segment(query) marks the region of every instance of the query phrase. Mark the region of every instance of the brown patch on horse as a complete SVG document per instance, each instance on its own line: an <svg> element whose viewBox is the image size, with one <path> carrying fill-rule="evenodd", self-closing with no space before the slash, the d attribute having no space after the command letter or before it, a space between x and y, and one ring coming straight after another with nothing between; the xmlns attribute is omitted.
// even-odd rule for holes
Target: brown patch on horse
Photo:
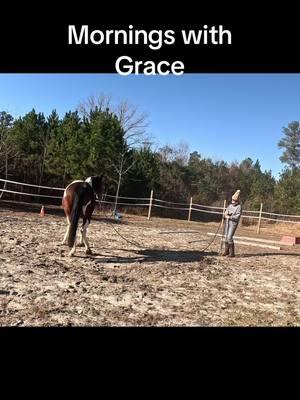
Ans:
<svg viewBox="0 0 300 400"><path fill-rule="evenodd" d="M81 217L83 221L81 232L83 243L86 247L86 251L89 255L91 252L86 236L86 231L91 219L96 203L96 195L100 196L102 192L102 185L103 175L99 177L93 177L87 178L87 181L73 181L65 190L62 201L62 205L69 223L67 231L64 238L63 243L68 242L68 246L72 248L70 255L74 254L76 246L76 236L79 220Z"/></svg>

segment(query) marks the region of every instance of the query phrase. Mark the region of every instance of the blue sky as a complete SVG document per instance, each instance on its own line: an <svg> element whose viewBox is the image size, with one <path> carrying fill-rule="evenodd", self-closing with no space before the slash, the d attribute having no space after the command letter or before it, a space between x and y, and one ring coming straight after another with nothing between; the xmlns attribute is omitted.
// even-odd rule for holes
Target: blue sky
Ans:
<svg viewBox="0 0 300 400"><path fill-rule="evenodd" d="M54 107L62 117L66 111L76 108L78 104L92 94L96 95L104 93L111 95L114 103L126 98L131 104L138 106L139 110L148 114L149 120L149 133L153 136L157 148L166 144L175 145L182 141L188 144L190 152L197 151L204 157L210 157L214 160L239 161L249 156L254 160L259 159L263 170L271 170L276 178L284 165L278 160L282 152L276 145L282 136L281 128L294 120L300 120L300 74L185 74L181 76L121 76L117 74L0 74L0 110L6 110L14 116L22 115L34 108L48 115Z"/></svg>

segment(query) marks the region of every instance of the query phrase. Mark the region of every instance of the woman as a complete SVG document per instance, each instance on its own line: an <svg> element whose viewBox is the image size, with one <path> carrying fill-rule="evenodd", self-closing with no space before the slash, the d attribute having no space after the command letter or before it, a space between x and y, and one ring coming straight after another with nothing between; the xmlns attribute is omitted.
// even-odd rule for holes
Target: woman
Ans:
<svg viewBox="0 0 300 400"><path fill-rule="evenodd" d="M227 208L224 215L225 221L226 219L225 226L225 250L222 256L226 256L233 257L235 256L235 251L234 247L233 236L237 228L240 218L242 210L241 206L239 202L240 190L237 190L232 197L232 201Z"/></svg>

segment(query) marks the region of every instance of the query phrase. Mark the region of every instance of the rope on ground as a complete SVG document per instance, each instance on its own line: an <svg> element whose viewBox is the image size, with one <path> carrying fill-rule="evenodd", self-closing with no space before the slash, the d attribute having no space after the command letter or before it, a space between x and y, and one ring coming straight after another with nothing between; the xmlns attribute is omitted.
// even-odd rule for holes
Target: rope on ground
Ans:
<svg viewBox="0 0 300 400"><path fill-rule="evenodd" d="M117 234L125 241L141 249L147 249L147 247L146 246L142 246L137 243L138 242L132 241L131 241L126 238L120 233L119 232L109 220L109 216L102 210L102 211L105 216L107 220L107 221ZM101 211L101 205L100 203L99 208Z"/></svg>
<svg viewBox="0 0 300 400"><path fill-rule="evenodd" d="M217 229L217 230L214 235L212 239L206 247L205 247L201 250L199 251L203 252L209 248L214 242L218 234L220 227L221 227L223 218L222 218ZM194 243L199 241L197 240L193 241L189 241L188 243Z"/></svg>
<svg viewBox="0 0 300 400"><path fill-rule="evenodd" d="M131 244L139 248L143 249L147 249L147 247L146 246L142 246L137 243L138 242L132 241L131 241L127 239L121 234L118 231L110 221L108 221L108 222L115 231L122 239Z"/></svg>
<svg viewBox="0 0 300 400"><path fill-rule="evenodd" d="M148 249L146 248L148 247L139 245L137 242L133 241L131 241L126 238L121 234L120 233L108 219L108 218L107 214L103 211L102 211L107 219L108 222L114 230L122 239L131 244L139 248L144 249ZM199 252L203 252L206 250L212 245L215 240L215 239L217 236L222 223L223 217L220 222L216 232L213 238L206 247L205 247ZM187 243L191 243L196 242L198 241L191 241Z"/></svg>

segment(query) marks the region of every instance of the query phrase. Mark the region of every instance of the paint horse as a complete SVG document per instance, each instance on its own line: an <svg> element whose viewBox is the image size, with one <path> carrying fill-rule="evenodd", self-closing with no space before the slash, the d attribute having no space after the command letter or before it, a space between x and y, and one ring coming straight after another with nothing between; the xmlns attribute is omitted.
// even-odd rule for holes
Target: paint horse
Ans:
<svg viewBox="0 0 300 400"><path fill-rule="evenodd" d="M91 221L91 217L96 204L96 199L100 197L103 191L103 175L100 176L93 176L86 179L85 181L79 180L74 181L66 187L62 201L62 205L67 219L68 225L62 244L67 244L71 249L69 256L73 256L76 249L76 234L80 216L83 220L81 231L80 246L85 245L86 254L92 254L86 235L87 229Z"/></svg>

